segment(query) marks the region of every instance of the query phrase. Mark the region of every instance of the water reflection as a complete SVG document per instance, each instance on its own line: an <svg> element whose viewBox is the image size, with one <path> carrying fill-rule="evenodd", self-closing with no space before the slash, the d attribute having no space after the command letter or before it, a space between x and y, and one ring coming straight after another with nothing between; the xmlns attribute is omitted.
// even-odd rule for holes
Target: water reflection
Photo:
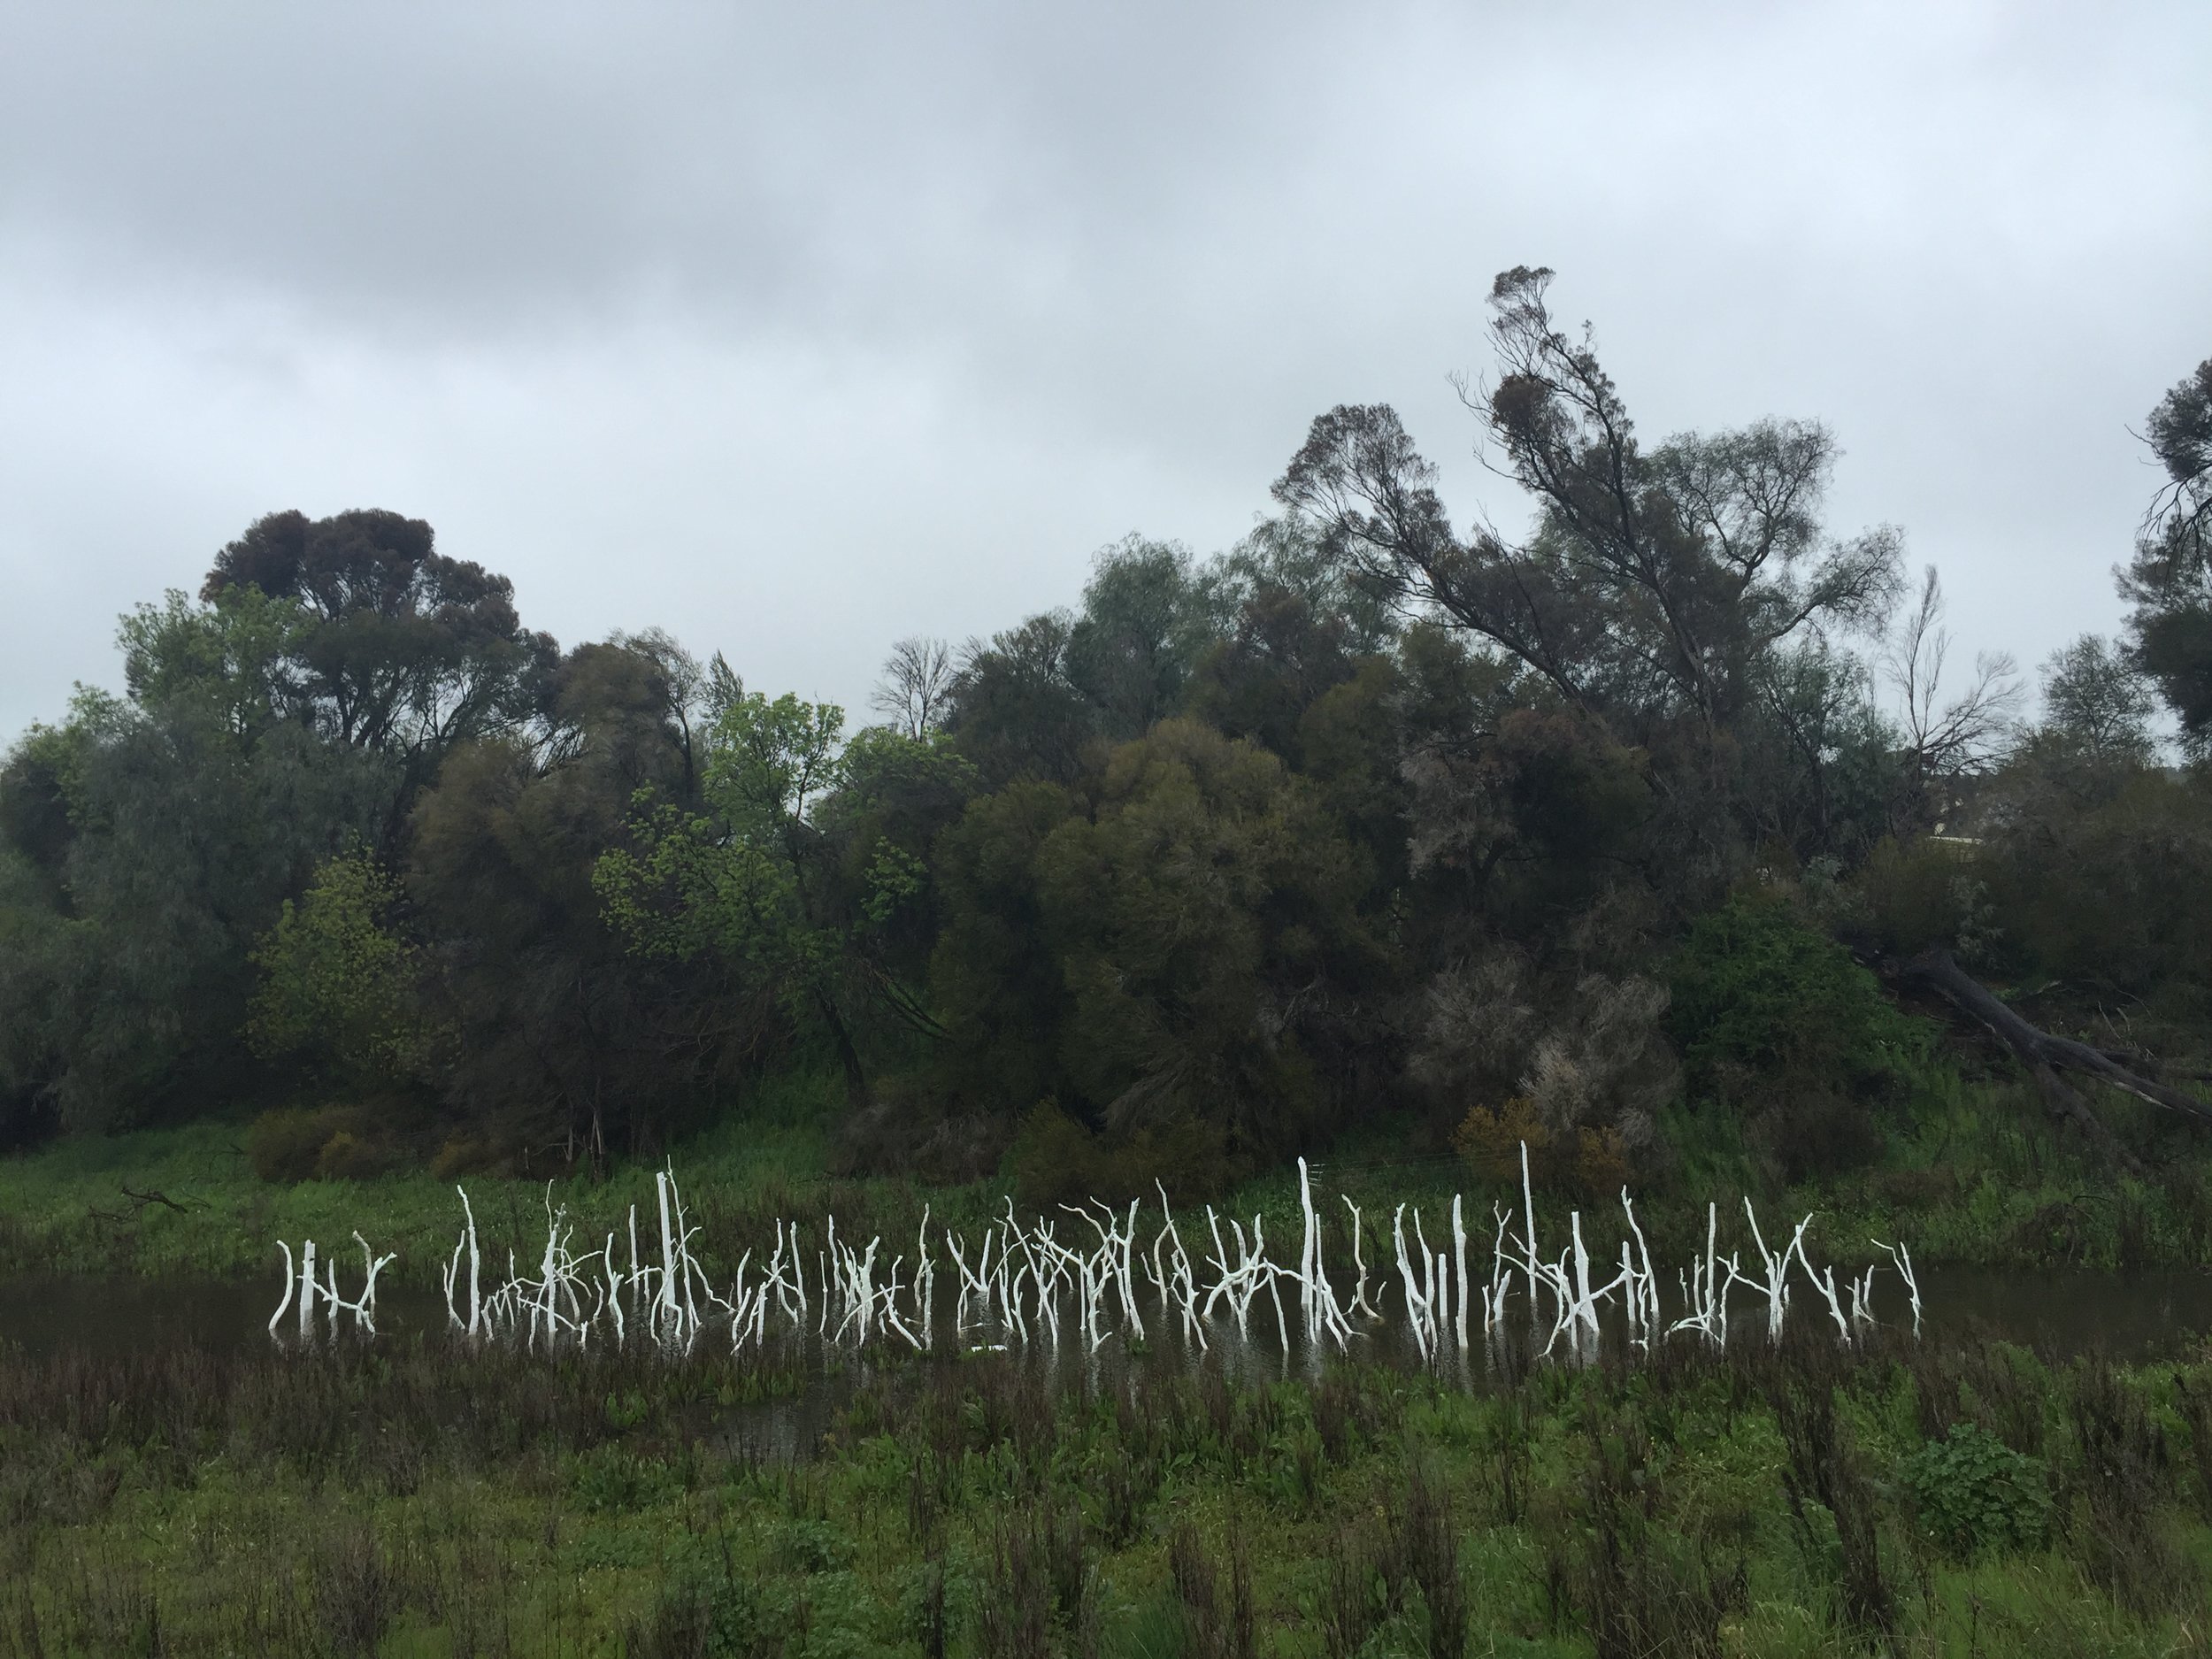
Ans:
<svg viewBox="0 0 2212 1659"><path fill-rule="evenodd" d="M1925 1267L1919 1275L1928 1328L1955 1333L1976 1333L2065 1355L2098 1348L2118 1358L2141 1359L2175 1353L2212 1331L2212 1273L2131 1273ZM26 1276L0 1279L0 1341L35 1354L73 1346L102 1355L186 1344L230 1349L272 1341L266 1326L273 1299L266 1283L120 1277ZM1092 1348L1071 1319L1056 1345L1033 1338L1026 1348L1057 1375L1108 1381L1132 1364L1193 1363L1200 1353L1169 1318L1148 1319L1148 1340L1129 1345L1118 1334ZM1271 1314L1251 1321L1248 1339L1225 1317L1207 1322L1203 1344L1232 1382L1256 1382L1317 1373L1325 1356L1305 1343L1294 1317L1282 1341ZM444 1331L449 1322L438 1290L400 1281L380 1287L377 1322L383 1340ZM782 1356L814 1375L866 1369L880 1354L833 1346L810 1329L785 1340ZM1419 1356L1403 1322L1361 1325L1353 1354L1393 1363L1418 1363ZM937 1325L940 1347L981 1351L1006 1343L1010 1334L988 1324L956 1333L947 1317ZM1734 1342L1762 1340L1764 1307L1740 1286L1732 1301ZM1906 1323L1903 1292L1892 1279L1877 1289L1876 1313L1886 1324ZM726 1346L726 1335L710 1325L697 1340L703 1354ZM1626 1340L1617 1317L1602 1329L1601 1343L1610 1349ZM1793 1317L1828 1317L1823 1305L1801 1306L1793 1296ZM1471 1364L1482 1363L1479 1329L1471 1335ZM1457 1357L1448 1341L1441 1368L1450 1371ZM353 1340L342 1317L334 1340ZM1525 1306L1517 1300L1508 1318L1525 1317Z"/></svg>

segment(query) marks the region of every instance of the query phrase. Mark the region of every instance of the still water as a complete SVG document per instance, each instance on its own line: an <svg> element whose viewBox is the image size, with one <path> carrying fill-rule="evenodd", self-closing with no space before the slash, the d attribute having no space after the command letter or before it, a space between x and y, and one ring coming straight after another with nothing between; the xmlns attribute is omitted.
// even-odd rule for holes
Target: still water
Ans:
<svg viewBox="0 0 2212 1659"><path fill-rule="evenodd" d="M1919 1274L1927 1330L2004 1339L2063 1356L2100 1348L2117 1359L2148 1359L2177 1353L2212 1333L2212 1274L2176 1272L2112 1274L2066 1270L2032 1271L1923 1266ZM35 1354L73 1346L105 1355L176 1346L233 1348L271 1340L266 1326L278 1298L268 1283L32 1276L0 1279L0 1344ZM437 1289L388 1280L380 1286L376 1323L384 1338L438 1330L447 1324L443 1298ZM1250 1353L1237 1356L1240 1369L1282 1363L1271 1314L1262 1319L1256 1314ZM1736 1335L1747 1340L1763 1330L1763 1309L1740 1287L1731 1301ZM1894 1276L1885 1273L1874 1299L1885 1323L1901 1323L1909 1317ZM1792 1302L1792 1320L1825 1321L1825 1308L1801 1287ZM1393 1348L1402 1340L1393 1324L1373 1339ZM700 1340L709 1349L718 1340L710 1331Z"/></svg>

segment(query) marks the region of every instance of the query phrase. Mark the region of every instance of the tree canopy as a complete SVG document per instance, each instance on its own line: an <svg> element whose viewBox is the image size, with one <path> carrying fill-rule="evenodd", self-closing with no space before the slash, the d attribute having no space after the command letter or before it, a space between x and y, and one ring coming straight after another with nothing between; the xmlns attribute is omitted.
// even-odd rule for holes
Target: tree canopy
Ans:
<svg viewBox="0 0 2212 1659"><path fill-rule="evenodd" d="M2129 1009L2132 1091L2165 1106L2151 1050L2199 1054L2212 1000L2212 362L2164 395L2144 432L2162 477L2120 582L2131 610L2124 638L2079 637L2045 663L2037 717L2009 657L1955 664L1936 572L1909 580L1902 532L1829 523L1837 438L1802 417L1647 440L1589 331L1556 321L1548 270L1519 267L1490 290L1491 377L1461 388L1489 458L1536 503L1518 529L1454 520L1433 468L1390 407L1343 404L1319 416L1273 486L1275 513L1217 556L1134 535L1104 548L1071 603L969 639L896 641L862 727L650 628L563 649L523 625L507 578L439 551L429 525L389 511L269 514L218 552L196 599L174 591L121 618L122 694L81 691L65 721L24 733L0 765L0 1139L323 1101L449 1165L640 1152L747 1104L780 1071L820 1065L844 1079L843 1155L859 1164L972 1174L1008 1157L1080 1157L1086 1179L1250 1166L1382 1118L1476 1147L1533 1136L1551 1178L1600 1184L1627 1158L1664 1166L1668 1112L1718 1102L1784 1171L1854 1156L1917 1032L1886 999L1935 993L1987 1025L1980 979L2041 987L2057 1012ZM2043 1073L2068 1054L2018 1048Z"/></svg>

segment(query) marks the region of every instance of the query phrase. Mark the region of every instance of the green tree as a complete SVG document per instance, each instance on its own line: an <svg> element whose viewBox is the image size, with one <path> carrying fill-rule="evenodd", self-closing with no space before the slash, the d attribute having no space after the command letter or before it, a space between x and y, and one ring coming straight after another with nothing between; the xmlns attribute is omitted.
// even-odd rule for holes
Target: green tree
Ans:
<svg viewBox="0 0 2212 1659"><path fill-rule="evenodd" d="M413 814L406 886L421 944L426 1017L453 1033L439 1079L453 1112L473 1130L511 1146L555 1145L599 1164L616 1144L643 1152L732 1095L746 1066L776 1052L776 1011L710 961L689 965L639 952L605 915L592 880L599 857L625 841L630 802L640 789L683 805L689 748L664 650L604 643L572 650L551 678L547 723L533 742L508 734L461 746L446 761Z"/></svg>
<svg viewBox="0 0 2212 1659"><path fill-rule="evenodd" d="M2051 656L2044 668L2045 730L2096 759L2140 764L2150 761L2154 749L2150 726L2153 700L2149 685L2124 655L2099 635L2083 634Z"/></svg>
<svg viewBox="0 0 2212 1659"><path fill-rule="evenodd" d="M972 800L934 843L933 873L943 919L933 949L928 978L933 1006L953 1038L933 1058L935 1071L956 1101L1008 1112L1022 1111L1067 1087L1058 1047L1071 1003L1036 879L1036 862L1046 838L1078 811L1078 800L1069 789L1034 779L1020 780Z"/></svg>
<svg viewBox="0 0 2212 1659"><path fill-rule="evenodd" d="M1518 659L1575 708L1608 716L1633 741L1655 721L1683 718L1709 733L1724 729L1751 697L1749 678L1762 653L1814 627L1858 625L1881 617L1899 587L1899 538L1886 527L1841 540L1824 533L1818 514L1837 452L1833 436L1816 423L1771 420L1711 436L1682 436L1647 448L1588 339L1563 332L1547 308L1550 271L1519 268L1499 275L1490 300L1500 373L1481 409L1486 426L1513 476L1540 504L1535 534L1518 546L1487 530L1460 538L1434 491L1435 474L1387 407L1340 407L1318 419L1275 491L1383 593L1433 611Z"/></svg>
<svg viewBox="0 0 2212 1659"><path fill-rule="evenodd" d="M434 776L441 758L457 744L520 728L540 707L558 655L550 637L522 628L507 578L436 552L431 526L384 510L361 510L314 520L296 511L268 514L220 552L207 576L201 596L213 603L248 591L288 603L298 623L285 643L280 682L284 710L338 745L373 751L394 762L394 788L379 835L381 849L394 849L416 793Z"/></svg>
<svg viewBox="0 0 2212 1659"><path fill-rule="evenodd" d="M1033 1090L1050 1074L1065 1103L1113 1131L1186 1120L1215 1124L1249 1153L1296 1141L1337 1105L1333 1069L1346 1002L1387 975L1390 959L1361 913L1374 872L1307 784L1264 750L1189 721L1171 720L1113 751L1082 810L1067 793L1029 783L976 802L946 844L949 886L958 901L938 953L936 981L949 1023L971 1055L994 1054L1010 1025L1018 1063L1008 1081ZM1044 1030L1055 1033L1049 1063L1038 1047ZM1021 1110L1034 1102L1000 1094L1002 1104Z"/></svg>
<svg viewBox="0 0 2212 1659"><path fill-rule="evenodd" d="M2131 606L2128 625L2137 661L2154 680L2178 722L2184 745L2193 754L2202 754L2212 737L2212 358L2168 392L2150 414L2144 437L2167 478L2146 518L2133 560L2120 578L2120 592Z"/></svg>
<svg viewBox="0 0 2212 1659"><path fill-rule="evenodd" d="M839 707L752 693L727 708L716 724L697 807L684 807L641 792L627 845L611 848L596 861L593 881L611 921L640 951L683 963L710 956L779 1002L793 1023L820 1030L836 1051L855 1102L865 1100L868 1086L855 1008L874 993L917 1024L930 1025L927 1015L869 947L922 892L927 873L919 851L890 833L898 789L945 784L945 753L937 742L879 729L849 749L842 741L843 712ZM872 809L856 782L884 791ZM837 833L859 826L864 839Z"/></svg>
<svg viewBox="0 0 2212 1659"><path fill-rule="evenodd" d="M987 786L995 788L1023 777L1070 785L1079 777L1096 733L1094 711L1069 672L1069 650L1074 619L1063 611L1041 614L995 635L988 644L972 643L952 684L946 726Z"/></svg>
<svg viewBox="0 0 2212 1659"><path fill-rule="evenodd" d="M402 889L367 854L357 851L326 860L298 902L284 900L276 924L260 941L251 957L261 976L249 1013L248 1039L265 1058L311 1056L336 1080L358 1086L406 1079L426 1057L416 991L416 952L391 924Z"/></svg>
<svg viewBox="0 0 2212 1659"><path fill-rule="evenodd" d="M1191 555L1179 544L1148 541L1133 535L1098 554L1067 646L1068 679L1091 706L1096 728L1111 741L1137 737L1180 708L1192 668L1215 634L1205 590L1195 577Z"/></svg>
<svg viewBox="0 0 2212 1659"><path fill-rule="evenodd" d="M1183 712L1206 720L1232 736L1247 736L1302 766L1301 722L1317 701L1359 672L1363 664L1383 661L1395 638L1394 620L1298 519L1281 517L1265 523L1200 575L1207 607L1220 633L1199 655L1184 700Z"/></svg>
<svg viewBox="0 0 2212 1659"><path fill-rule="evenodd" d="M18 1081L76 1125L120 1125L196 1110L254 1093L265 1079L242 1039L254 942L326 856L373 829L389 779L380 756L333 749L283 710L285 664L299 620L290 602L245 593L196 605L173 593L161 606L140 606L120 623L127 695L81 691L64 726L35 732L12 753L0 789L10 842L40 878L42 914L24 927L1 994L0 1023L42 1036L16 1047L37 1076Z"/></svg>
<svg viewBox="0 0 2212 1659"><path fill-rule="evenodd" d="M1135 737L1183 708L1192 673L1221 633L1222 591L1180 546L1132 536L1099 552L1079 612L1045 612L970 649L949 687L946 724L987 783L995 787L1022 776L1071 785L1109 744Z"/></svg>

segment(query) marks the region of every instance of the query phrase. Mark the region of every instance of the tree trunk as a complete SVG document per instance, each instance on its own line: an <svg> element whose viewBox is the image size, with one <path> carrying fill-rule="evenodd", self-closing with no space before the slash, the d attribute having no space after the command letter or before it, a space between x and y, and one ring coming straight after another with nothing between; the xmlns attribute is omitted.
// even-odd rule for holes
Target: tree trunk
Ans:
<svg viewBox="0 0 2212 1659"><path fill-rule="evenodd" d="M2212 1122L2212 1106L2185 1092L2139 1075L2104 1050L2040 1030L1959 967L1949 951L1938 949L1924 951L1891 969L1894 979L1927 987L1994 1034L2032 1071L2054 1118L2074 1124L2130 1173L2143 1173L2139 1161L2117 1141L2082 1094L2059 1075L2062 1070L2089 1076L2155 1105L2204 1122Z"/></svg>
<svg viewBox="0 0 2212 1659"><path fill-rule="evenodd" d="M845 1073L849 1104L856 1112L869 1104L870 1097L864 1071L855 1043L833 999L824 990L818 987L815 993L818 1006L829 1029Z"/></svg>

